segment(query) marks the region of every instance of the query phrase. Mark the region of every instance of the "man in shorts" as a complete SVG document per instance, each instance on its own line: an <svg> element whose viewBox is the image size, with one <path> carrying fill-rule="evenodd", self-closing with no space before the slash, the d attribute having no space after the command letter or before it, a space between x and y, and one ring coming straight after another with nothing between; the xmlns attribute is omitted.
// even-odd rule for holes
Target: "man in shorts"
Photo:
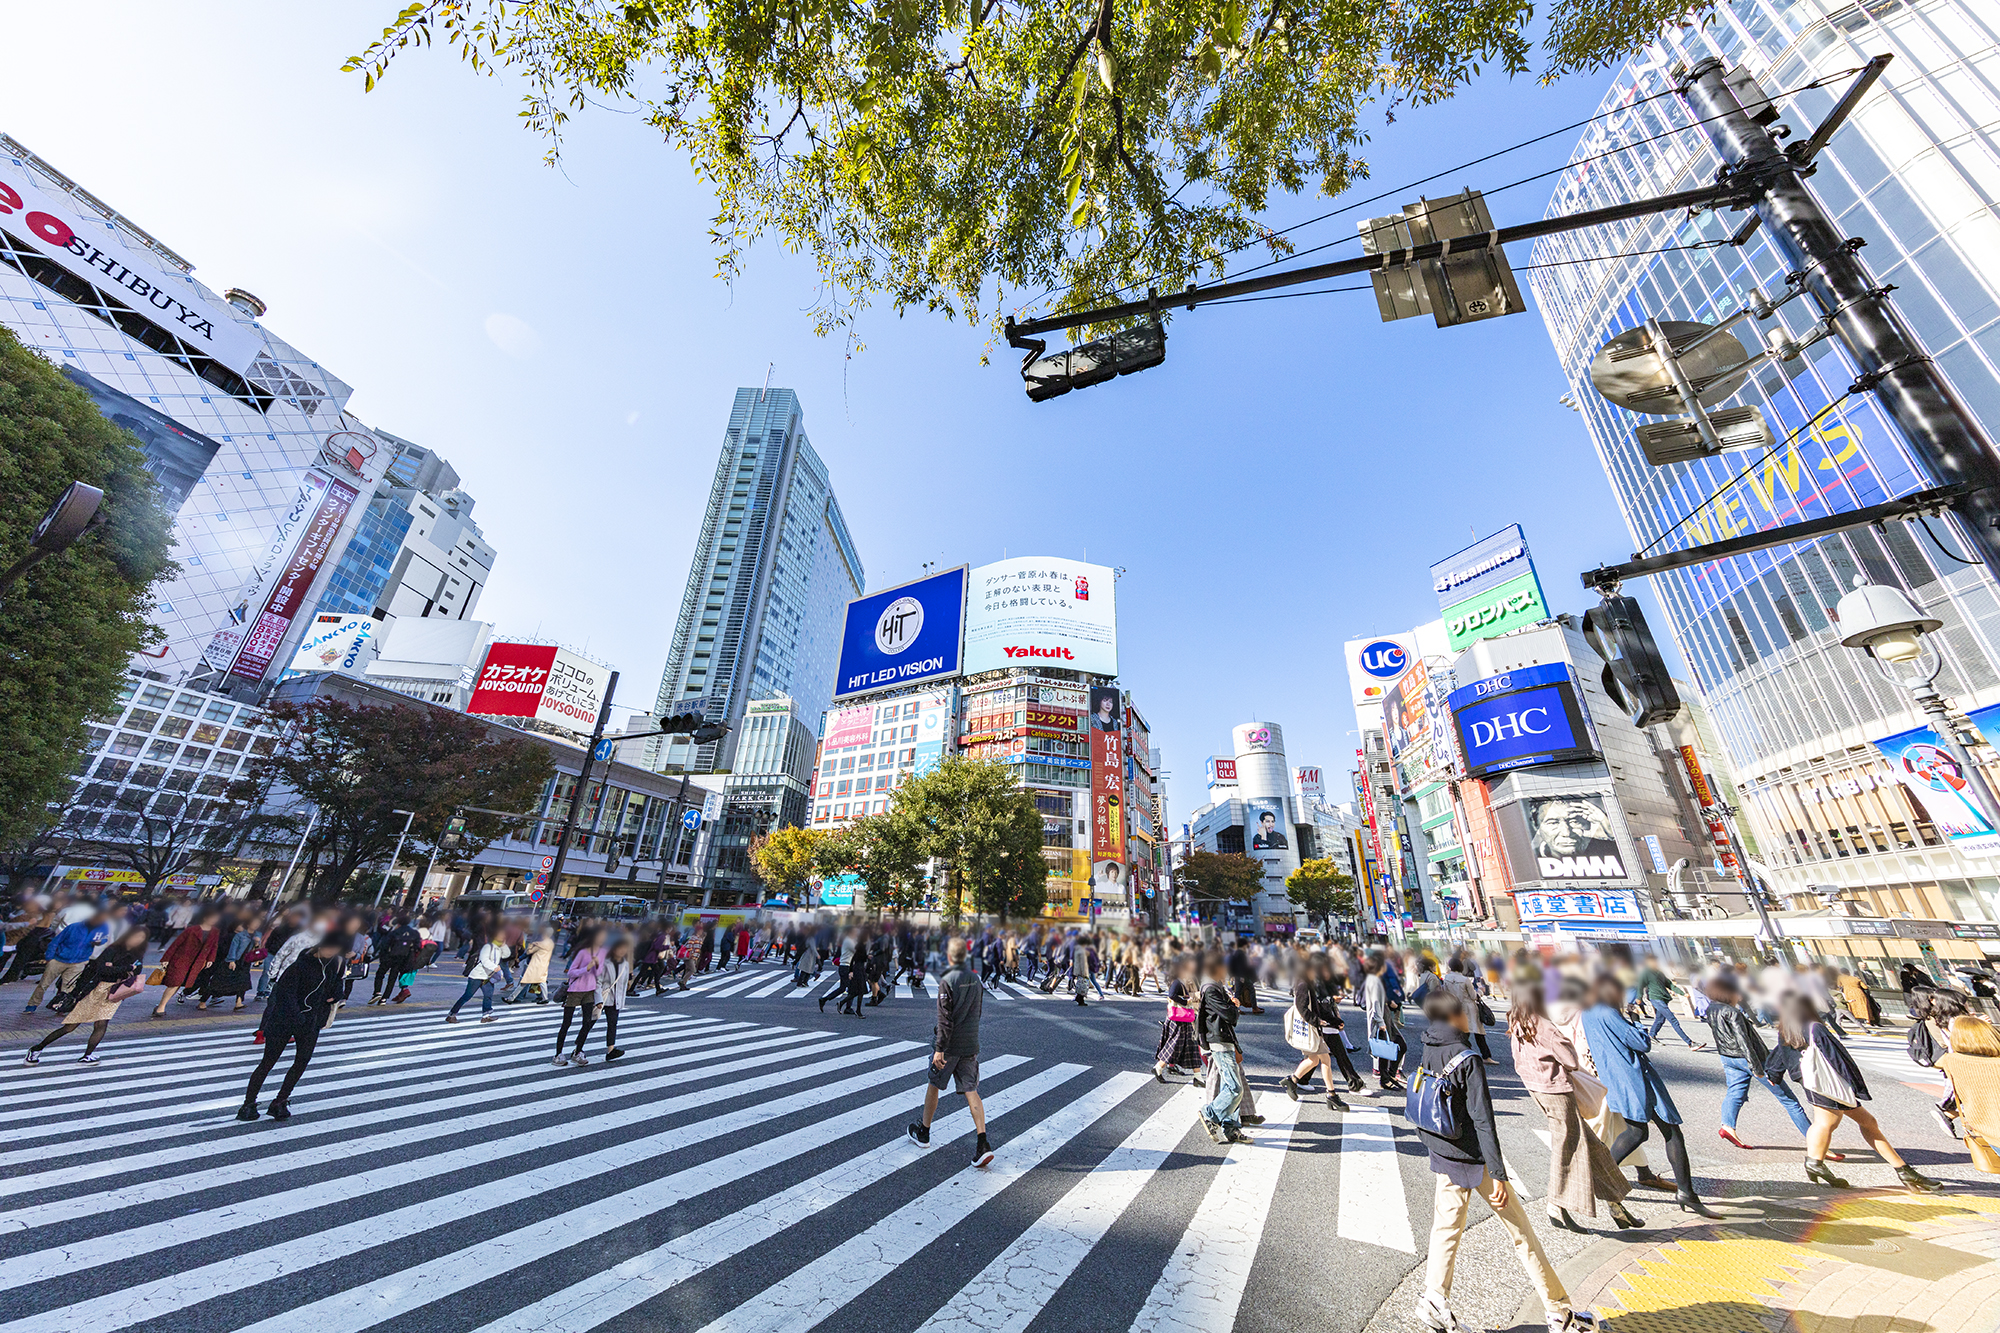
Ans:
<svg viewBox="0 0 2000 1333"><path fill-rule="evenodd" d="M977 1135L973 1163L974 1167L987 1167L995 1156L987 1137L985 1111L978 1093L978 1028L982 1010L983 988L977 973L968 961L968 946L964 939L951 939L947 949L948 968L938 980L938 1013L922 1119L906 1127L911 1141L921 1146L929 1146L930 1129L942 1090L955 1078L957 1092L966 1098Z"/></svg>

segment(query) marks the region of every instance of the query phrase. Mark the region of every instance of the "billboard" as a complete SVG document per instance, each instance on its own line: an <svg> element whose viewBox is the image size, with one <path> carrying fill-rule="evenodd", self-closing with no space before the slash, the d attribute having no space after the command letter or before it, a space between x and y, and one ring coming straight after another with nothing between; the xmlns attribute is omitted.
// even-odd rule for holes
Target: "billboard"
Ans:
<svg viewBox="0 0 2000 1333"><path fill-rule="evenodd" d="M833 697L839 699L872 691L959 676L964 645L967 569L960 567L851 600L847 605Z"/></svg>
<svg viewBox="0 0 2000 1333"><path fill-rule="evenodd" d="M2000 846L2000 837L1980 813L1967 789L1969 777L1928 726L1899 733L1873 742L1918 807L1953 847L1968 851L1990 850ZM1984 721L1974 714L1975 725Z"/></svg>
<svg viewBox="0 0 2000 1333"><path fill-rule="evenodd" d="M1630 879L1608 810L1611 797L1597 793L1577 793L1535 797L1511 807L1502 807L1518 818L1525 813L1527 829L1527 866L1517 868L1517 880L1567 881L1620 880Z"/></svg>
<svg viewBox="0 0 2000 1333"><path fill-rule="evenodd" d="M1546 601L1521 527L1515 524L1432 565L1431 574L1452 653L1480 640L1548 619Z"/></svg>
<svg viewBox="0 0 2000 1333"><path fill-rule="evenodd" d="M316 616L306 629L285 673L286 678L313 672L360 672L379 647L380 622L370 617L350 614L322 614Z"/></svg>
<svg viewBox="0 0 2000 1333"><path fill-rule="evenodd" d="M917 717L917 736L914 775L920 777L932 771L942 763L955 712L952 691L948 689L922 696Z"/></svg>
<svg viewBox="0 0 2000 1333"><path fill-rule="evenodd" d="M265 351L262 339L211 302L189 275L170 273L141 259L123 245L113 222L79 212L45 194L37 178L15 160L0 156L0 226L27 250L43 255L115 302L167 333L193 353L211 358L247 377L255 360Z"/></svg>
<svg viewBox="0 0 2000 1333"><path fill-rule="evenodd" d="M255 590L248 592L231 617L248 626L244 631L225 630L210 642L211 663L222 668L221 657L228 657L227 674L251 681L262 680L313 585L359 493L355 487L315 471L309 471L296 499L282 520L270 552L280 556L253 576L253 589L269 588L259 601Z"/></svg>
<svg viewBox="0 0 2000 1333"><path fill-rule="evenodd" d="M611 671L555 645L495 643L490 646L466 707L468 713L492 716L533 718L586 736L594 731Z"/></svg>
<svg viewBox="0 0 2000 1333"><path fill-rule="evenodd" d="M1095 688L1090 693L1091 741L1092 860L1097 863L1114 862L1121 864L1125 861L1125 793L1121 695L1115 688Z"/></svg>
<svg viewBox="0 0 2000 1333"><path fill-rule="evenodd" d="M1479 640L1494 637L1547 620L1549 615L1537 574L1531 569L1516 579L1445 609L1444 616L1448 647L1455 653Z"/></svg>
<svg viewBox="0 0 2000 1333"><path fill-rule="evenodd" d="M1454 690L1448 698L1469 777L1481 777L1520 768L1581 761L1596 757L1570 669L1560 662L1519 668Z"/></svg>
<svg viewBox="0 0 2000 1333"><path fill-rule="evenodd" d="M829 750L872 743L876 707L869 705L839 710L830 715L824 747Z"/></svg>
<svg viewBox="0 0 2000 1333"><path fill-rule="evenodd" d="M160 489L163 506L171 513L177 512L194 484L198 483L221 446L217 441L189 429L164 414L75 367L65 364L61 372L88 395L103 416L115 425L131 432L140 441L147 469Z"/></svg>
<svg viewBox="0 0 2000 1333"><path fill-rule="evenodd" d="M1414 634L1378 636L1349 641L1344 645L1353 703L1357 706L1379 704L1386 698L1388 691L1398 683L1420 657Z"/></svg>
<svg viewBox="0 0 2000 1333"><path fill-rule="evenodd" d="M1645 934L1646 928L1639 909L1636 894L1630 891L1600 889L1579 891L1531 890L1514 894L1524 933Z"/></svg>
<svg viewBox="0 0 2000 1333"><path fill-rule="evenodd" d="M1054 557L1037 556L1012 559L971 569L966 608L965 671L969 675L1003 668L1045 666L1105 676L1117 676L1115 571L1109 567Z"/></svg>

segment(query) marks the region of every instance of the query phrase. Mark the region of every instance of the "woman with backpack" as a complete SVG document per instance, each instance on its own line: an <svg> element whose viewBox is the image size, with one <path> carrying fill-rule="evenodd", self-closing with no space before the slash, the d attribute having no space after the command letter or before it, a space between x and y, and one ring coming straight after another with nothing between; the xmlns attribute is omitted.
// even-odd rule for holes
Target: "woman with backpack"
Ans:
<svg viewBox="0 0 2000 1333"><path fill-rule="evenodd" d="M123 1000L139 993L144 987L143 958L150 941L150 931L143 925L129 927L116 941L90 961L66 995L77 997L64 1017L63 1024L34 1044L24 1058L25 1065L39 1064L42 1050L87 1024L92 1030L78 1063L95 1066L99 1061L96 1051Z"/></svg>
<svg viewBox="0 0 2000 1333"><path fill-rule="evenodd" d="M1901 1183L1913 1192L1934 1193L1941 1185L1908 1165L1884 1135L1876 1118L1861 1103L1871 1098L1860 1069L1840 1040L1821 1022L1815 1001L1801 992L1785 996L1779 1005L1780 1044L1765 1068L1791 1076L1811 1112L1812 1124L1806 1135L1805 1174L1811 1182L1846 1189L1849 1182L1832 1174L1825 1161L1832 1135L1843 1119L1852 1120L1867 1142L1894 1168Z"/></svg>
<svg viewBox="0 0 2000 1333"><path fill-rule="evenodd" d="M1599 1074L1607 1090L1605 1102L1626 1120L1626 1127L1611 1146L1613 1160L1622 1161L1657 1128L1663 1140L1675 1180L1676 1201L1681 1210L1709 1219L1717 1216L1696 1196L1680 1117L1665 1084L1648 1057L1652 1040L1626 1017L1624 1005L1628 988L1615 975L1598 978L1593 995L1595 1003L1583 1013L1581 1022Z"/></svg>
<svg viewBox="0 0 2000 1333"><path fill-rule="evenodd" d="M1543 1304L1549 1333L1594 1333L1598 1326L1594 1313L1572 1309L1564 1286L1547 1257L1508 1179L1499 1144L1485 1067L1470 1039L1470 1017L1455 994L1437 985L1425 996L1424 1013L1427 1022L1418 1069L1412 1076L1407 1113L1429 1155L1429 1166L1436 1176L1434 1218L1427 1257L1425 1287L1414 1312L1422 1327L1441 1333L1463 1329L1448 1306L1460 1241L1468 1223L1471 1198L1478 1191L1499 1219Z"/></svg>
<svg viewBox="0 0 2000 1333"><path fill-rule="evenodd" d="M1549 1123L1551 1160L1545 1200L1551 1223L1574 1232L1584 1232L1571 1211L1595 1219L1595 1200L1604 1199L1615 1223L1620 1230L1644 1225L1622 1202L1631 1189L1606 1145L1585 1125L1579 1108L1586 1097L1594 1110L1605 1089L1582 1070L1582 1059L1548 1015L1540 976L1524 976L1513 988L1507 1026L1516 1074Z"/></svg>

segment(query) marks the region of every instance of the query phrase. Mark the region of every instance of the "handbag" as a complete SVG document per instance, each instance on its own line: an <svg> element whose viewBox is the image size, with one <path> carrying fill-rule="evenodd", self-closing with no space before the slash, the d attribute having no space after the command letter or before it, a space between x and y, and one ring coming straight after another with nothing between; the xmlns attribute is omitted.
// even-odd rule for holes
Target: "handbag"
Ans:
<svg viewBox="0 0 2000 1333"><path fill-rule="evenodd" d="M1492 1011L1484 999L1480 998L1475 1000L1477 1019L1482 1026L1495 1026L1497 1021Z"/></svg>
<svg viewBox="0 0 2000 1333"><path fill-rule="evenodd" d="M1167 1017L1170 1022L1191 1023L1196 1020L1196 1011L1189 1007L1177 1004L1170 1004Z"/></svg>
<svg viewBox="0 0 2000 1333"><path fill-rule="evenodd" d="M164 984L166 977L166 968L162 965L154 968L147 978L146 985L151 986Z"/></svg>
<svg viewBox="0 0 2000 1333"><path fill-rule="evenodd" d="M1568 1071L1579 1115L1586 1120L1596 1117L1602 1111L1607 1093L1606 1086L1593 1075L1579 1067Z"/></svg>
<svg viewBox="0 0 2000 1333"><path fill-rule="evenodd" d="M1984 1137L1968 1131L1965 1135L1965 1142L1969 1151L1973 1167L1982 1173L2000 1175L2000 1153Z"/></svg>
<svg viewBox="0 0 2000 1333"><path fill-rule="evenodd" d="M1286 1043L1303 1054L1317 1054L1324 1050L1324 1043L1317 1032L1305 1019L1294 1003L1286 1009L1282 1022Z"/></svg>
<svg viewBox="0 0 2000 1333"><path fill-rule="evenodd" d="M1369 1050L1376 1059L1399 1064L1404 1051L1394 1042L1378 1037L1371 1037L1368 1042Z"/></svg>
<svg viewBox="0 0 2000 1333"><path fill-rule="evenodd" d="M1807 1090L1841 1107L1858 1107L1859 1099L1854 1088L1845 1075L1814 1041L1809 1041L1804 1050L1800 1051L1801 1083Z"/></svg>
<svg viewBox="0 0 2000 1333"><path fill-rule="evenodd" d="M105 996L106 1002L117 1003L140 993L146 986L136 973L125 982L113 987Z"/></svg>
<svg viewBox="0 0 2000 1333"><path fill-rule="evenodd" d="M1465 1050L1452 1057L1442 1069L1433 1073L1421 1065L1411 1074L1406 1095L1405 1117L1413 1126L1444 1138L1457 1138L1458 1130L1447 1093L1448 1080L1459 1067L1474 1057L1474 1051Z"/></svg>

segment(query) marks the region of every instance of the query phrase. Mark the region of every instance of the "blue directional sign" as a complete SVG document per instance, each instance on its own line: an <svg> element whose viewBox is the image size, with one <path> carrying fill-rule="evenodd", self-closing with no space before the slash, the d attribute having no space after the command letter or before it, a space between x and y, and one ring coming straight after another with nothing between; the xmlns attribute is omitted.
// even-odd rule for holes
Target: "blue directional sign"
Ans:
<svg viewBox="0 0 2000 1333"><path fill-rule="evenodd" d="M961 567L864 596L848 602L833 696L836 700L868 692L958 676L961 668L967 569Z"/></svg>
<svg viewBox="0 0 2000 1333"><path fill-rule="evenodd" d="M684 812L681 821L685 829L691 832L697 830L702 821L702 812L698 809L690 808Z"/></svg>
<svg viewBox="0 0 2000 1333"><path fill-rule="evenodd" d="M593 752L594 761L601 762L610 760L615 752L616 740L612 738L605 738L598 743Z"/></svg>

